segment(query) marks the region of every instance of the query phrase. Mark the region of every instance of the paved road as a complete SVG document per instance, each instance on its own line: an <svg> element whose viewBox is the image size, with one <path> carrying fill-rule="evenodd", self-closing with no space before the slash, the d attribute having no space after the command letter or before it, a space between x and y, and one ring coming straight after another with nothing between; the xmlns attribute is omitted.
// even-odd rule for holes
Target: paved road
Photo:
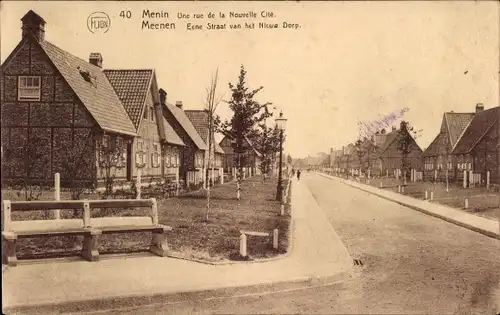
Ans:
<svg viewBox="0 0 500 315"><path fill-rule="evenodd" d="M493 314L493 291L497 289L500 278L500 247L496 240L423 214L315 174L305 174L299 184L308 186L353 257L362 261L363 265L356 268L350 279L345 284L283 293L168 305L154 306L146 308L115 311L106 314L165 314L194 313L221 314L274 313L403 314Z"/></svg>

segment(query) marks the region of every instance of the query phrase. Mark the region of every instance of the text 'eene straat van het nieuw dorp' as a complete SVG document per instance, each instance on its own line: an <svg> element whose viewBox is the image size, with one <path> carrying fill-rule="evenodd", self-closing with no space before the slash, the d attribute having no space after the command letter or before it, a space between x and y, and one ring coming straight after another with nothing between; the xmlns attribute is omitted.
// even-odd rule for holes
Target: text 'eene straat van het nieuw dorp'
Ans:
<svg viewBox="0 0 500 315"><path fill-rule="evenodd" d="M300 24L293 21L289 21L278 18L275 12L263 10L259 12L254 11L240 12L234 11L222 12L181 12L155 11L144 9L141 13L141 29L146 30L172 30L181 29L189 31L211 30L231 30L246 29L250 30L257 29L277 29L296 30L301 28Z"/></svg>

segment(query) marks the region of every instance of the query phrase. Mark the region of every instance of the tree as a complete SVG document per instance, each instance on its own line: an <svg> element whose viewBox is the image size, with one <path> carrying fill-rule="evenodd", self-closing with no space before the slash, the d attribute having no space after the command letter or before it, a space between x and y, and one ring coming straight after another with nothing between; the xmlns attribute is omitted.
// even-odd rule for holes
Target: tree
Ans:
<svg viewBox="0 0 500 315"><path fill-rule="evenodd" d="M234 85L231 83L228 84L232 94L231 99L227 102L234 115L230 119L221 124L220 131L232 141L232 146L236 156L236 162L238 171L237 178L237 197L239 200L241 188L240 189L243 169L243 165L241 157L246 151L245 144L245 137L249 136L254 131L254 127L272 115L269 111L268 107L271 103L267 102L262 104L254 99L257 93L263 89L262 86L257 89L251 90L247 87L246 76L247 73L243 66L241 66L238 82Z"/></svg>
<svg viewBox="0 0 500 315"><path fill-rule="evenodd" d="M364 144L362 140L360 139L359 139L355 142L354 146L356 155L357 155L360 165L360 170L363 169L363 157L365 153L364 150Z"/></svg>
<svg viewBox="0 0 500 315"><path fill-rule="evenodd" d="M280 149L280 133L279 129L275 126L274 128L268 127L265 122L260 124L259 125L259 129L255 138L256 149L262 154L262 158L260 166L260 170L265 176L269 174L275 162L276 156Z"/></svg>
<svg viewBox="0 0 500 315"><path fill-rule="evenodd" d="M218 95L217 96L218 75L218 67L212 77L209 86L206 87L206 94L205 109L207 112L207 121L206 121L208 133L208 137L207 141L208 147L208 154L205 155L205 159L204 161L206 173L204 173L206 185L206 194L207 202L205 219L208 221L210 209L210 190L211 184L209 180L208 171L211 166L212 168L212 176L213 178L215 153L215 132L219 124L220 126L220 120L216 113L217 108L222 100L222 96Z"/></svg>
<svg viewBox="0 0 500 315"><path fill-rule="evenodd" d="M87 135L71 143L71 145L66 145L60 155L62 159L61 164L61 179L68 182L68 187L70 191L72 200L79 200L83 192L89 188L93 188L93 185L89 185L89 180L91 180L93 149L92 133L90 130ZM78 211L74 213L77 215Z"/></svg>
<svg viewBox="0 0 500 315"><path fill-rule="evenodd" d="M12 188L18 190L18 198L23 194L23 199L27 201L38 200L43 191L43 187L42 183L47 179L46 166L50 164L50 153L45 150L50 147L50 140L33 133L25 138L22 145L18 146L7 146L2 157L2 171L8 174L9 182L12 186Z"/></svg>
<svg viewBox="0 0 500 315"><path fill-rule="evenodd" d="M407 174L411 167L411 160L409 159L409 155L412 151L414 147L413 146L417 132L410 124L408 121L402 120L400 124L400 128L397 143L397 149L399 153L400 151L401 157L401 169L403 173L403 181L406 185Z"/></svg>
<svg viewBox="0 0 500 315"><path fill-rule="evenodd" d="M121 138L116 138L114 142L110 142L110 137L104 134L102 143L97 143L98 161L99 173L104 182L104 187L103 198L106 199L113 196L113 188L117 171L123 169L125 166L125 149Z"/></svg>

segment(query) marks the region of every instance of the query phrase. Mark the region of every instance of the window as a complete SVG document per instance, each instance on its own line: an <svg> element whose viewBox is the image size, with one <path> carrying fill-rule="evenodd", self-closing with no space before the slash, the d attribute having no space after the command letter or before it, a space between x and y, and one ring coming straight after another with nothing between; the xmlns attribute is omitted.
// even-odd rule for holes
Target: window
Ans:
<svg viewBox="0 0 500 315"><path fill-rule="evenodd" d="M103 135L102 140L102 145L104 148L108 148L109 146L109 139L110 139L109 135Z"/></svg>
<svg viewBox="0 0 500 315"><path fill-rule="evenodd" d="M151 155L151 163L152 167L159 167L161 163L161 159L160 148L159 144L154 143L153 145L153 149Z"/></svg>
<svg viewBox="0 0 500 315"><path fill-rule="evenodd" d="M145 109L144 112L143 117L144 119L148 119L148 109Z"/></svg>
<svg viewBox="0 0 500 315"><path fill-rule="evenodd" d="M152 106L150 106L150 117L151 121L155 122L156 119L155 118L154 107Z"/></svg>
<svg viewBox="0 0 500 315"><path fill-rule="evenodd" d="M468 164L468 169L471 170L472 170L472 166L470 162Z"/></svg>
<svg viewBox="0 0 500 315"><path fill-rule="evenodd" d="M124 138L118 137L116 139L116 147L121 150L122 149L124 148L123 139Z"/></svg>
<svg viewBox="0 0 500 315"><path fill-rule="evenodd" d="M39 76L20 76L18 83L18 100L23 101L40 101L41 89L41 81Z"/></svg>
<svg viewBox="0 0 500 315"><path fill-rule="evenodd" d="M180 165L180 158L179 153L177 153L175 159L176 157L176 166L179 167Z"/></svg>

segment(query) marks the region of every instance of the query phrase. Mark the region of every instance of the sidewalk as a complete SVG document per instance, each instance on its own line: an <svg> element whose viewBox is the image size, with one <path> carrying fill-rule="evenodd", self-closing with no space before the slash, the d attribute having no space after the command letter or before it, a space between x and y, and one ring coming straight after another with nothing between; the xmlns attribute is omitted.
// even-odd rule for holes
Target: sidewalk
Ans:
<svg viewBox="0 0 500 315"><path fill-rule="evenodd" d="M347 185L370 193L410 208L441 219L446 221L480 233L493 238L500 239L500 221L494 220L479 216L427 201L414 198L368 185L353 181L347 180L321 173L317 173L320 175L332 179L337 180Z"/></svg>
<svg viewBox="0 0 500 315"><path fill-rule="evenodd" d="M226 296L253 291L273 291L291 286L310 286L315 284L339 282L352 268L353 260L305 185L294 180L292 190L292 224L293 232L291 253L286 258L260 263L239 263L227 265L210 265L171 258L163 258L154 256L136 257L107 257L102 254L100 262L74 261L49 261L21 264L3 272L3 303L4 313L11 314L17 312L24 314L32 312L37 314L96 310L103 308L120 307L162 302L175 302L217 296Z"/></svg>

